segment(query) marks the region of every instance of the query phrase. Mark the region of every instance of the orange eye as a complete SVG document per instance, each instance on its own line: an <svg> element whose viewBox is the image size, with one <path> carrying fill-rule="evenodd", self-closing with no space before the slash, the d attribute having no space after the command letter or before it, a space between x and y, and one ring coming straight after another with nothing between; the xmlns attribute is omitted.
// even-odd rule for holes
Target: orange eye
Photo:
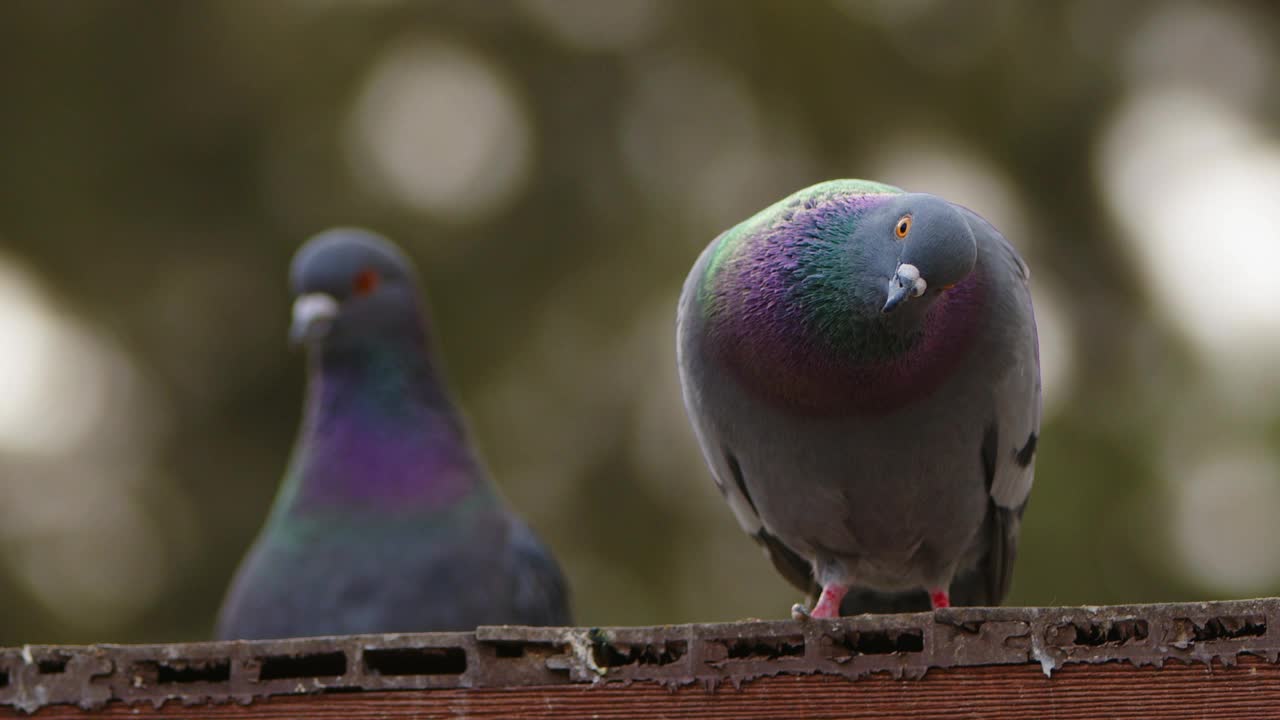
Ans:
<svg viewBox="0 0 1280 720"><path fill-rule="evenodd" d="M895 227L895 234L900 239L904 239L908 234L912 225L912 219L910 215L905 215L900 218Z"/></svg>
<svg viewBox="0 0 1280 720"><path fill-rule="evenodd" d="M374 291L378 285L380 278L376 271L369 269L364 269L355 276L353 283L353 290L355 295L366 295Z"/></svg>

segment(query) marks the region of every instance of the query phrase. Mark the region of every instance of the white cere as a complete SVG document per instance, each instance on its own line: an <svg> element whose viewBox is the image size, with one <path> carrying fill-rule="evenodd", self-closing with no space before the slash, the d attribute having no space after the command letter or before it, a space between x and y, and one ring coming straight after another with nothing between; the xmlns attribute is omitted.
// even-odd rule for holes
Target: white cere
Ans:
<svg viewBox="0 0 1280 720"><path fill-rule="evenodd" d="M320 293L304 294L297 298L293 306L293 320L296 325L305 326L320 318L332 318L338 313L338 302L331 295Z"/></svg>
<svg viewBox="0 0 1280 720"><path fill-rule="evenodd" d="M919 297L923 295L927 288L927 283L920 273L917 267L911 264L902 264L898 269L897 274L898 280L903 285L910 283L912 287L911 297Z"/></svg>

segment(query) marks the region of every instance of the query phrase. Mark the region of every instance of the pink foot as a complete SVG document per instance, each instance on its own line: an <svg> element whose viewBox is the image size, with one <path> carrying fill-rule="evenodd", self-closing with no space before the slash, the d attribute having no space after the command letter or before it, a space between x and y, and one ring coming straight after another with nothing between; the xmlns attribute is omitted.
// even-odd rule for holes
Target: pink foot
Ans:
<svg viewBox="0 0 1280 720"><path fill-rule="evenodd" d="M932 606L932 609L947 608L951 605L948 591L943 589L932 589L929 593Z"/></svg>
<svg viewBox="0 0 1280 720"><path fill-rule="evenodd" d="M824 587L820 597L811 614L812 617L825 619L836 618L840 617L840 605L843 598L848 593L848 587L835 584L830 584Z"/></svg>

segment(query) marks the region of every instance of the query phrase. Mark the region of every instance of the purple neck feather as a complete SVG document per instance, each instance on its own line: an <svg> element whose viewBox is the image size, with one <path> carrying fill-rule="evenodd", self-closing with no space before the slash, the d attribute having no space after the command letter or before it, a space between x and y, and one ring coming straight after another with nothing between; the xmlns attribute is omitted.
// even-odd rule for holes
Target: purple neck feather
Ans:
<svg viewBox="0 0 1280 720"><path fill-rule="evenodd" d="M294 486L290 504L294 510L361 509L392 513L410 513L447 508L474 491L486 487L485 472L471 449L461 418L430 367L412 372L393 364L327 367L322 365L309 375L306 413L288 482Z"/></svg>
<svg viewBox="0 0 1280 720"><path fill-rule="evenodd" d="M836 353L823 336L791 313L784 303L772 304L771 317L722 316L707 339L720 363L757 397L796 414L821 416L884 414L905 406L937 389L966 355L986 313L986 289L981 266L961 282L934 300L915 331L899 337L905 346L900 352L876 359L861 359L854 353ZM877 332L892 333L892 329L882 326ZM877 317L867 323L887 322Z"/></svg>

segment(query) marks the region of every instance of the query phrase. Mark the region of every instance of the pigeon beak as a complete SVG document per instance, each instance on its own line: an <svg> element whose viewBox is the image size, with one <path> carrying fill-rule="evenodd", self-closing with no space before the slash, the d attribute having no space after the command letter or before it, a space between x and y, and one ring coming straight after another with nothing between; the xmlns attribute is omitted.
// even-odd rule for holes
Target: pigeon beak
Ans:
<svg viewBox="0 0 1280 720"><path fill-rule="evenodd" d="M290 341L297 346L324 338L339 310L338 301L330 295L322 293L310 293L297 297L292 308L292 323L290 329Z"/></svg>
<svg viewBox="0 0 1280 720"><path fill-rule="evenodd" d="M894 276L889 279L888 284L887 300L882 309L882 313L888 314L908 299L922 296L927 288L927 283L921 276L917 267L911 264L902 264L897 269Z"/></svg>

